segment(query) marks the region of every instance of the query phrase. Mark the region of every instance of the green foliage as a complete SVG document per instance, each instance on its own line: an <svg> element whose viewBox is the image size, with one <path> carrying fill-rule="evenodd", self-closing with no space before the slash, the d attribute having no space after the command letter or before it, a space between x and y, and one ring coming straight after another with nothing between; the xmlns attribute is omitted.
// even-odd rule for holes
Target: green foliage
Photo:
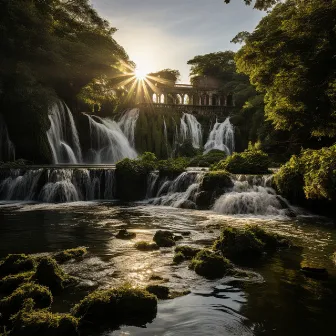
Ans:
<svg viewBox="0 0 336 336"><path fill-rule="evenodd" d="M197 253L197 255L191 260L190 268L194 270L197 274L205 277L209 279L213 279L220 278L232 271L232 264L226 259L212 251L204 249Z"/></svg>
<svg viewBox="0 0 336 336"><path fill-rule="evenodd" d="M173 233L169 231L164 231L160 230L156 232L153 238L153 241L160 247L171 247L176 245L176 244Z"/></svg>
<svg viewBox="0 0 336 336"><path fill-rule="evenodd" d="M224 160L227 156L225 152L218 150L213 150L208 153L194 157L189 163L189 167L209 167L214 164L218 163L219 161Z"/></svg>
<svg viewBox="0 0 336 336"><path fill-rule="evenodd" d="M139 241L141 242L137 242L134 247L139 250L142 251L151 251L158 250L161 248L155 243L143 241Z"/></svg>
<svg viewBox="0 0 336 336"><path fill-rule="evenodd" d="M160 71L153 73L148 74L147 79L148 80L152 82L158 86L164 85L165 86L174 86L175 83L179 80L181 75L179 70L165 69Z"/></svg>
<svg viewBox="0 0 336 336"><path fill-rule="evenodd" d="M200 250L201 249L191 247L189 246L179 246L175 248L175 252L174 259L173 258L174 263L178 263L182 262L186 260L189 260L195 257Z"/></svg>
<svg viewBox="0 0 336 336"><path fill-rule="evenodd" d="M265 174L269 173L269 160L268 155L260 150L252 149L248 149L241 153L235 153L231 156L230 156L225 160L220 162L212 167L213 170L225 170L231 173L236 174Z"/></svg>
<svg viewBox="0 0 336 336"><path fill-rule="evenodd" d="M137 324L142 325L151 321L156 316L157 308L157 300L155 296L144 290L126 285L124 286L107 290L98 290L88 295L72 309L72 314L76 317L81 318L81 325L90 325L90 327L99 327L102 325L112 325L117 326L131 323L132 325Z"/></svg>
<svg viewBox="0 0 336 336"><path fill-rule="evenodd" d="M182 157L179 157L175 159L170 159L159 161L157 167L160 171L160 175L165 176L169 176L173 177L178 175L184 172L188 166L189 162L190 161L186 158Z"/></svg>
<svg viewBox="0 0 336 336"><path fill-rule="evenodd" d="M6 276L12 274L17 274L22 272L31 271L35 269L36 263L34 259L30 256L29 256L22 254L9 254L0 264L0 275L2 276Z"/></svg>
<svg viewBox="0 0 336 336"><path fill-rule="evenodd" d="M34 283L26 283L19 287L13 292L8 296L0 300L0 309L3 315L8 318L13 314L17 313L21 309L23 305L25 300L30 298L34 300L36 308L49 308L53 300L52 294L48 288Z"/></svg>
<svg viewBox="0 0 336 336"><path fill-rule="evenodd" d="M80 259L84 257L87 253L87 249L83 247L78 247L80 248L68 249L57 253L52 257L59 263L64 263L70 260L75 259Z"/></svg>
<svg viewBox="0 0 336 336"><path fill-rule="evenodd" d="M224 170L222 171L213 171L209 172L204 176L200 189L204 191L214 192L217 189L225 190L224 189L232 188L233 187L233 183L230 175L231 174Z"/></svg>
<svg viewBox="0 0 336 336"><path fill-rule="evenodd" d="M38 310L34 309L35 302L31 299L27 299L22 310L12 317L13 328L10 335L31 336L29 335L40 336L60 336L64 335L69 336L79 336L77 329L79 320L68 314L54 314L46 310Z"/></svg>
<svg viewBox="0 0 336 336"><path fill-rule="evenodd" d="M169 296L170 291L168 287L161 285L150 285L146 287L145 290L154 295L160 300L166 300L170 297Z"/></svg>
<svg viewBox="0 0 336 336"><path fill-rule="evenodd" d="M242 0L244 1L246 5L250 5L254 4L254 8L261 10L265 10L271 7L280 1L281 0L254 0L256 1L250 0ZM225 0L223 1L227 4L231 3L231 0Z"/></svg>
<svg viewBox="0 0 336 336"><path fill-rule="evenodd" d="M304 150L299 157L295 156L292 157L289 162L282 166L275 176L275 183L280 193L292 200L303 199L303 193L307 199L317 199L328 200L333 202L336 201L336 144L328 148L323 148L319 150Z"/></svg>
<svg viewBox="0 0 336 336"><path fill-rule="evenodd" d="M336 5L335 1L322 1L318 0L304 1L289 0L276 6L259 24L254 32L245 39L245 44L237 54L236 59L238 70L250 76L251 81L259 91L265 93L265 110L267 118L271 120L276 129L283 130L289 130L294 133L302 129L313 137L331 137L335 138L336 134L335 77L334 51L336 43ZM308 140L307 135L301 138L301 143ZM310 49L313 44L315 46L314 50Z"/></svg>
<svg viewBox="0 0 336 336"><path fill-rule="evenodd" d="M157 158L155 154L151 152L145 152L138 158L142 161L153 163L155 163L157 160Z"/></svg>

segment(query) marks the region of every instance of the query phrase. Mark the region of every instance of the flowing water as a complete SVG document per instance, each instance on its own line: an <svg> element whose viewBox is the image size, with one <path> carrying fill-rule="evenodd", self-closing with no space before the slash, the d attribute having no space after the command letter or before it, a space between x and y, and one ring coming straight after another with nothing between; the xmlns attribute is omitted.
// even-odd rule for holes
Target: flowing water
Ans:
<svg viewBox="0 0 336 336"><path fill-rule="evenodd" d="M82 162L82 155L78 133L72 114L68 107L63 102L58 102L51 107L49 113L49 118L51 125L50 129L47 131L47 135L53 157L53 161L55 164L64 163L69 163L74 164Z"/></svg>
<svg viewBox="0 0 336 336"><path fill-rule="evenodd" d="M234 128L230 121L230 118L228 118L222 123L216 122L210 134L207 142L204 147L205 154L213 150L220 150L226 152L227 155L231 155L234 151L235 147Z"/></svg>
<svg viewBox="0 0 336 336"><path fill-rule="evenodd" d="M127 110L122 116L119 121L118 124L125 135L128 139L131 146L134 148L135 144L135 130L140 111L137 107L133 109Z"/></svg>
<svg viewBox="0 0 336 336"><path fill-rule="evenodd" d="M2 115L0 113L0 162L3 161L15 161L15 148L9 136L7 126Z"/></svg>
<svg viewBox="0 0 336 336"><path fill-rule="evenodd" d="M116 331L106 331L100 336L115 335L253 335L301 336L332 335L334 328L334 316L336 301L335 268L329 257L335 251L336 233L326 219L312 216L295 218L266 216L258 218L248 216L240 217L217 214L211 211L200 211L148 205L122 206L108 202L95 202L59 204L16 204L5 202L0 207L0 257L13 253L47 253L80 246L87 246L90 255L81 262L70 262L64 265L66 271L80 278L84 288L106 288L127 282L133 285L144 286L152 282L151 275L158 275L166 279L165 285L174 291L190 290L190 294L173 300L159 301L157 318L143 328L124 327ZM139 252L134 247L134 243L141 240L150 241L157 229L167 229L177 234L191 232L181 243L198 247L209 246L218 235L220 227L226 223L237 227L247 224L258 224L274 232L285 235L304 248L276 253L273 257L266 257L255 263L243 267L252 273L249 279L228 278L212 281L206 280L188 269L188 263L177 265L172 264L173 248L167 248L152 252ZM304 276L299 270L301 261L308 261L327 268L331 276L326 280L315 280ZM54 311L66 311L86 293L70 293L55 297ZM126 228L138 235L134 241L117 240L114 235L122 228Z"/></svg>
<svg viewBox="0 0 336 336"><path fill-rule="evenodd" d="M202 125L197 121L196 117L190 114L186 113L184 113L181 119L180 131L180 135L181 141L182 143L186 141L186 140L190 140L194 148L200 148L202 145Z"/></svg>

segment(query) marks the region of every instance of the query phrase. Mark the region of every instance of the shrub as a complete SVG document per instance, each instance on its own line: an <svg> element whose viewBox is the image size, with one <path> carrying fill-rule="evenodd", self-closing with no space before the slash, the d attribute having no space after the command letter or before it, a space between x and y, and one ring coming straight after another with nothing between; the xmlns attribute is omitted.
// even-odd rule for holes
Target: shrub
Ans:
<svg viewBox="0 0 336 336"><path fill-rule="evenodd" d="M159 250L160 248L156 243L152 243L144 241L139 241L141 242L136 243L134 247L139 250L142 251L148 251Z"/></svg>
<svg viewBox="0 0 336 336"><path fill-rule="evenodd" d="M136 236L136 234L125 229L121 229L123 230L120 230L116 236L117 239L128 240L134 239Z"/></svg>
<svg viewBox="0 0 336 336"><path fill-rule="evenodd" d="M221 256L210 250L204 249L197 253L197 255L191 260L190 268L194 270L197 274L205 277L209 279L213 279L220 278L227 274L231 272L233 267L229 261Z"/></svg>
<svg viewBox="0 0 336 336"><path fill-rule="evenodd" d="M225 159L226 159L227 156L225 152L218 150L213 150L206 154L197 156L192 159L189 163L189 167L210 167L210 166L219 162Z"/></svg>
<svg viewBox="0 0 336 336"><path fill-rule="evenodd" d="M80 248L68 249L55 254L53 257L58 263L64 263L72 259L80 259L84 257L87 253L87 249L83 247L78 247Z"/></svg>
<svg viewBox="0 0 336 336"><path fill-rule="evenodd" d="M157 301L156 297L145 290L137 288L133 288L127 285L121 287L107 290L98 290L90 294L86 297L72 309L72 315L81 319L81 324L99 327L101 324L118 326L123 324L128 325L130 324L141 325L151 321L156 316L157 308Z"/></svg>
<svg viewBox="0 0 336 336"><path fill-rule="evenodd" d="M154 165L157 160L157 158L155 154L151 152L145 152L139 157L139 161L140 160L145 162L154 163Z"/></svg>
<svg viewBox="0 0 336 336"><path fill-rule="evenodd" d="M229 173L226 171L213 171L206 174L203 179L200 189L203 191L213 192L217 189L224 190L233 187L233 183Z"/></svg>
<svg viewBox="0 0 336 336"><path fill-rule="evenodd" d="M27 299L22 310L12 317L13 328L11 333L12 335L27 336L33 335L36 336L60 336L64 335L69 336L78 336L78 321L79 320L68 314L53 314L47 310L34 310L34 301L31 299Z"/></svg>
<svg viewBox="0 0 336 336"><path fill-rule="evenodd" d="M179 175L185 171L188 166L189 162L188 158L180 157L179 158L173 159L162 160L158 162L157 169L158 167L161 176L167 176L173 178Z"/></svg>
<svg viewBox="0 0 336 336"><path fill-rule="evenodd" d="M173 233L172 233L169 231L162 231L160 230L156 232L153 238L154 242L160 247L171 247L176 245L176 244Z"/></svg>
<svg viewBox="0 0 336 336"><path fill-rule="evenodd" d="M269 160L268 155L260 150L254 149L248 149L241 153L235 153L231 156L230 156L225 160L221 161L216 165L212 166L212 170L226 170L231 173L236 174L269 174Z"/></svg>
<svg viewBox="0 0 336 336"><path fill-rule="evenodd" d="M0 264L0 276L4 276L33 270L35 268L36 264L35 260L30 256L29 256L22 254L9 254Z"/></svg>
<svg viewBox="0 0 336 336"><path fill-rule="evenodd" d="M26 299L33 299L35 303L36 308L49 308L53 300L52 294L48 288L34 283L26 283L19 287L10 295L4 298L0 302L0 309L4 317L7 318L11 315L17 313L21 309L23 304Z"/></svg>

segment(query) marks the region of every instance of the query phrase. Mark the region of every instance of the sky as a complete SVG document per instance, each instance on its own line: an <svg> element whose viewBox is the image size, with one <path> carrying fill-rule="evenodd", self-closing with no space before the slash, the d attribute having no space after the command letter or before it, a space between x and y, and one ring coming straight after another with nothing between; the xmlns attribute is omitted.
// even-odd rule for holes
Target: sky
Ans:
<svg viewBox="0 0 336 336"><path fill-rule="evenodd" d="M226 5L223 0L92 0L92 4L102 17L110 21L111 26L118 29L114 36L117 42L123 46L140 71L146 73L158 71L166 68L177 69L181 72L181 83L189 83L189 75L190 67L186 63L195 56L220 51L240 49L238 45L229 42L239 31L252 31L265 13L255 10L251 7L245 5L242 0L231 0L232 4Z"/></svg>

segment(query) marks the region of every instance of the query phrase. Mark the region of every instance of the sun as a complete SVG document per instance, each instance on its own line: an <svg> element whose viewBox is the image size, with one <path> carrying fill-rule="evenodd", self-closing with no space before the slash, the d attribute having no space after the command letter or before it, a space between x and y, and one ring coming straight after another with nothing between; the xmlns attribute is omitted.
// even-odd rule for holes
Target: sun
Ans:
<svg viewBox="0 0 336 336"><path fill-rule="evenodd" d="M138 69L135 69L134 74L137 80L144 80L147 76L147 72L144 70L140 68L136 68Z"/></svg>

